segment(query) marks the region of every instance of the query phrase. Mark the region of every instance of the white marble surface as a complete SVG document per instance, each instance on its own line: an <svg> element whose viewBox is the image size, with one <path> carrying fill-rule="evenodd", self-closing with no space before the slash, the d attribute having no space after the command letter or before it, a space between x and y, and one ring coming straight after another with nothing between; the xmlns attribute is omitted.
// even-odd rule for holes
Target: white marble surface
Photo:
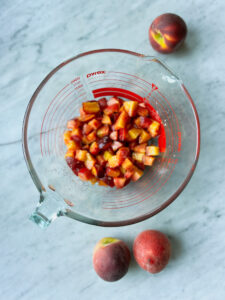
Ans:
<svg viewBox="0 0 225 300"><path fill-rule="evenodd" d="M0 234L1 238L0 253L0 299L6 300L55 299L147 299L169 299L173 300L208 299L225 300L225 170L224 140L225 122L225 72L224 0L176 1L149 1L145 0L127 1L77 1L48 1L2 0L0 12L0 133L0 169L1 187ZM99 228L77 222L67 218L59 218L46 231L42 231L27 219L36 204L38 193L28 173L23 159L21 143L21 127L26 106L34 90L46 74L61 61L78 53L92 49L112 47L132 50L149 54L154 53L149 45L147 36L148 28L153 18L164 12L174 12L182 16L187 22L189 33L185 46L175 54L161 57L181 76L195 101L200 117L202 138L200 160L196 171L189 185L178 199L165 210L153 218L135 225L119 228ZM173 252L171 261L164 271L156 275L151 275L140 269L133 260L127 275L120 281L113 283L107 283L98 278L92 268L92 250L95 243L104 236L114 236L124 239L131 246L135 235L149 227L161 230L168 234L172 242Z"/></svg>

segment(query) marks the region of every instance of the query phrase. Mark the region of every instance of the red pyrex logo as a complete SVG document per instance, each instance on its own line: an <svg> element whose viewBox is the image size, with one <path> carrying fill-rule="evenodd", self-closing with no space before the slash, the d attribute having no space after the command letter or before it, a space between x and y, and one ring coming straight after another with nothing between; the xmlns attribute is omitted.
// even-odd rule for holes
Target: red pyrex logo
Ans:
<svg viewBox="0 0 225 300"><path fill-rule="evenodd" d="M105 71L98 71L96 72L95 72L87 74L87 78L91 77L92 76L101 74L105 74Z"/></svg>

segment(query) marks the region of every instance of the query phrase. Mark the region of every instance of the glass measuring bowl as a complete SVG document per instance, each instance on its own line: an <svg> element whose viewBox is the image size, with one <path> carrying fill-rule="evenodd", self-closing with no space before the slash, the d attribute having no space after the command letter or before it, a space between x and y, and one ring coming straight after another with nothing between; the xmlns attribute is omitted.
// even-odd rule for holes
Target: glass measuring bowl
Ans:
<svg viewBox="0 0 225 300"><path fill-rule="evenodd" d="M36 209L30 218L41 227L47 227L57 216L65 216L94 225L107 226L120 226L135 223L153 216L171 203L182 191L189 181L196 167L200 148L200 129L197 111L191 98L182 81L166 66L156 58L129 51L117 49L101 49L80 54L62 63L46 76L34 93L27 107L23 127L23 147L26 163L32 178L40 194L40 200ZM124 188L119 190L114 188L98 186L87 182L83 182L77 177L73 173L66 163L64 157L66 150L63 140L63 133L66 129L67 121L79 115L79 109L84 101L116 95L126 100L146 101L156 111L161 120L162 134L159 140L161 154L152 168L146 168L144 175L139 181L131 183Z"/></svg>

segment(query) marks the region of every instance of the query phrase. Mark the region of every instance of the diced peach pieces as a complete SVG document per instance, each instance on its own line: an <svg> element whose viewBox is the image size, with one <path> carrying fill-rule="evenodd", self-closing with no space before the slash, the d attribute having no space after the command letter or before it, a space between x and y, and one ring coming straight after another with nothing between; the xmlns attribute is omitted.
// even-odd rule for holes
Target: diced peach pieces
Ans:
<svg viewBox="0 0 225 300"><path fill-rule="evenodd" d="M136 152L143 153L145 154L146 152L147 143L141 143L143 144L136 145L133 150Z"/></svg>
<svg viewBox="0 0 225 300"><path fill-rule="evenodd" d="M100 111L100 107L98 102L96 101L90 101L88 102L84 102L83 105L83 109L85 113L90 114L95 114Z"/></svg>
<svg viewBox="0 0 225 300"><path fill-rule="evenodd" d="M133 182L134 181L137 181L139 178L140 180L140 178L143 174L144 172L138 168L136 166L133 174L132 177Z"/></svg>
<svg viewBox="0 0 225 300"><path fill-rule="evenodd" d="M80 161L85 161L86 160L87 150L82 150L78 149L80 150L76 150L76 154L75 158L79 160Z"/></svg>
<svg viewBox="0 0 225 300"><path fill-rule="evenodd" d="M114 178L117 177L119 177L121 173L119 169L117 168L113 168L107 167L106 170L106 175Z"/></svg>
<svg viewBox="0 0 225 300"><path fill-rule="evenodd" d="M147 147L146 148L146 155L149 156L158 156L160 152L159 149L159 147L157 146L149 146Z"/></svg>
<svg viewBox="0 0 225 300"><path fill-rule="evenodd" d="M123 173L126 173L128 171L133 172L134 170L134 165L130 159L128 158L126 158L123 162L121 166L121 169Z"/></svg>
<svg viewBox="0 0 225 300"><path fill-rule="evenodd" d="M71 140L71 131L65 131L63 135L64 143L67 145Z"/></svg>
<svg viewBox="0 0 225 300"><path fill-rule="evenodd" d="M133 152L134 150L134 148L138 145L139 145L137 140L130 142L129 145L129 150L130 148Z"/></svg>
<svg viewBox="0 0 225 300"><path fill-rule="evenodd" d="M99 164L103 166L104 164L105 166L106 161L103 156L104 155L100 154L96 156L96 158Z"/></svg>
<svg viewBox="0 0 225 300"><path fill-rule="evenodd" d="M80 144L79 143L72 140L67 143L67 148L70 150L76 150L80 149Z"/></svg>
<svg viewBox="0 0 225 300"><path fill-rule="evenodd" d="M133 128L128 131L129 140L131 140L131 141L136 139L142 132L142 130L137 128Z"/></svg>
<svg viewBox="0 0 225 300"><path fill-rule="evenodd" d="M120 177L116 177L118 178L114 178L114 184L117 189L120 189L124 187L126 180L126 178Z"/></svg>
<svg viewBox="0 0 225 300"><path fill-rule="evenodd" d="M149 116L149 112L147 108L144 106L146 105L142 106L143 103L142 103L140 104L139 104L137 109L137 113L139 116L148 117Z"/></svg>
<svg viewBox="0 0 225 300"><path fill-rule="evenodd" d="M87 140L90 142L92 142L96 140L96 131L93 131L87 135Z"/></svg>
<svg viewBox="0 0 225 300"><path fill-rule="evenodd" d="M105 110L103 109L107 107L107 102L106 98L102 98L98 100L99 105L101 110Z"/></svg>
<svg viewBox="0 0 225 300"><path fill-rule="evenodd" d="M101 126L101 122L100 121L96 119L91 119L93 120L89 121L88 125L93 129L96 130Z"/></svg>
<svg viewBox="0 0 225 300"><path fill-rule="evenodd" d="M88 140L87 136L83 136L82 139L82 143L86 145L88 145L92 142L89 140Z"/></svg>
<svg viewBox="0 0 225 300"><path fill-rule="evenodd" d="M81 108L80 106L80 114L81 116L85 116L86 114L83 109L83 105Z"/></svg>
<svg viewBox="0 0 225 300"><path fill-rule="evenodd" d="M109 133L109 126L107 125L105 125L101 127L97 130L97 135L100 139L101 138L108 135Z"/></svg>
<svg viewBox="0 0 225 300"><path fill-rule="evenodd" d="M90 146L89 150L91 154L96 155L98 154L100 150L97 142L95 140Z"/></svg>
<svg viewBox="0 0 225 300"><path fill-rule="evenodd" d="M82 115L78 118L79 120L79 121L83 122L87 122L94 118L96 116L93 114L84 114L86 115Z"/></svg>
<svg viewBox="0 0 225 300"><path fill-rule="evenodd" d="M98 180L96 177L92 177L89 181L92 183L90 184L95 184Z"/></svg>
<svg viewBox="0 0 225 300"><path fill-rule="evenodd" d="M99 185L106 186L115 187L119 189L129 184L130 180L136 181L141 177L146 166L152 166L157 155L159 155L159 147L152 145L148 146L148 142L152 137L156 137L160 132L160 123L151 119L149 111L145 103L139 103L136 101L125 101L115 96L108 101L104 98L83 103L80 109L80 116L67 122L67 127L69 130L65 131L63 138L67 148L65 156L66 163L81 180L89 181L94 185L97 181Z"/></svg>
<svg viewBox="0 0 225 300"><path fill-rule="evenodd" d="M104 150L106 150L110 148L112 143L111 139L107 136L104 136L104 137L98 140L98 146L101 151Z"/></svg>
<svg viewBox="0 0 225 300"><path fill-rule="evenodd" d="M144 154L144 153L137 152L133 152L132 154L132 158L135 160L140 161L138 162L142 162Z"/></svg>
<svg viewBox="0 0 225 300"><path fill-rule="evenodd" d="M92 178L92 174L91 174L90 170L84 167L85 168L81 168L78 173L78 175L80 178L81 179L84 181L87 181L91 179Z"/></svg>
<svg viewBox="0 0 225 300"><path fill-rule="evenodd" d="M118 139L118 131L113 131L112 133L111 131L110 137L112 140L117 141Z"/></svg>
<svg viewBox="0 0 225 300"><path fill-rule="evenodd" d="M78 127L82 124L81 123L78 119L71 119L73 120L69 120L67 123L67 127L68 129L72 129L72 130L76 128L80 128Z"/></svg>
<svg viewBox="0 0 225 300"><path fill-rule="evenodd" d="M124 145L120 142L116 141L114 141L111 146L114 152L115 151L116 151Z"/></svg>
<svg viewBox="0 0 225 300"><path fill-rule="evenodd" d="M111 120L109 116L104 114L102 119L102 123L106 125L111 125L112 124Z"/></svg>
<svg viewBox="0 0 225 300"><path fill-rule="evenodd" d="M119 116L117 120L116 121L115 126L115 130L119 130L120 129L125 128L125 127L129 120L129 117L126 111L122 111Z"/></svg>
<svg viewBox="0 0 225 300"><path fill-rule="evenodd" d="M111 168L115 168L119 166L120 164L119 160L117 155L113 155L109 158L108 163L109 167Z"/></svg>
<svg viewBox="0 0 225 300"><path fill-rule="evenodd" d="M68 149L65 155L65 158L69 157L73 157L74 158L76 151L74 150L69 149L69 151Z"/></svg>
<svg viewBox="0 0 225 300"><path fill-rule="evenodd" d="M130 151L129 148L125 147L121 147L117 152L116 155L118 159L118 165L121 165L123 162L128 156Z"/></svg>
<svg viewBox="0 0 225 300"><path fill-rule="evenodd" d="M80 141L82 138L82 132L80 128L76 128L72 130L71 133L71 138L74 139L74 136L80 137L79 138Z"/></svg>
<svg viewBox="0 0 225 300"><path fill-rule="evenodd" d="M96 161L93 156L89 153L87 153L86 156L85 165L87 169L91 170L95 164L96 162Z"/></svg>
<svg viewBox="0 0 225 300"><path fill-rule="evenodd" d="M136 101L125 101L123 105L126 112L127 112L130 117L134 117L137 113L138 102Z"/></svg>
<svg viewBox="0 0 225 300"><path fill-rule="evenodd" d="M142 170L146 169L145 168L145 167L144 163L136 160L134 162L135 166Z"/></svg>
<svg viewBox="0 0 225 300"><path fill-rule="evenodd" d="M153 121L148 128L148 130L152 137L156 137L159 133L160 125L160 123L156 121Z"/></svg>
<svg viewBox="0 0 225 300"><path fill-rule="evenodd" d="M94 165L91 171L94 176L98 178L100 178L104 177L105 173L104 174L104 169L101 165L95 164L95 167Z"/></svg>
<svg viewBox="0 0 225 300"><path fill-rule="evenodd" d="M92 130L93 132L93 128L88 124L86 122L83 126L83 133L84 135L88 135Z"/></svg>
<svg viewBox="0 0 225 300"><path fill-rule="evenodd" d="M119 103L115 103L115 104L110 105L105 108L104 110L104 114L107 115L111 115L116 112L119 112L120 108L120 104Z"/></svg>
<svg viewBox="0 0 225 300"><path fill-rule="evenodd" d="M87 150L89 150L89 144L84 144L83 146L82 144L82 149L85 150L89 151Z"/></svg>
<svg viewBox="0 0 225 300"><path fill-rule="evenodd" d="M109 99L111 100L108 101L108 106L114 105L115 104L119 104L120 107L120 102L118 98L114 97L113 97Z"/></svg>
<svg viewBox="0 0 225 300"><path fill-rule="evenodd" d="M136 126L140 128L148 128L152 122L152 119L151 119L147 117L141 116L137 118L136 118L134 122L135 122Z"/></svg>
<svg viewBox="0 0 225 300"><path fill-rule="evenodd" d="M148 131L142 130L142 132L139 138L139 143L141 144L146 142L150 140L151 139L151 135L147 132Z"/></svg>
<svg viewBox="0 0 225 300"><path fill-rule="evenodd" d="M104 160L107 161L113 156L112 153L108 152L110 151L105 151L103 155Z"/></svg>
<svg viewBox="0 0 225 300"><path fill-rule="evenodd" d="M122 142L127 140L128 138L128 129L126 128L122 128L124 129L120 129L119 132L119 140L122 141Z"/></svg>
<svg viewBox="0 0 225 300"><path fill-rule="evenodd" d="M143 161L144 165L151 166L153 165L155 158L156 157L148 156L144 155L143 157Z"/></svg>
<svg viewBox="0 0 225 300"><path fill-rule="evenodd" d="M103 180L99 180L98 183L100 186L108 186L108 184L106 184Z"/></svg>

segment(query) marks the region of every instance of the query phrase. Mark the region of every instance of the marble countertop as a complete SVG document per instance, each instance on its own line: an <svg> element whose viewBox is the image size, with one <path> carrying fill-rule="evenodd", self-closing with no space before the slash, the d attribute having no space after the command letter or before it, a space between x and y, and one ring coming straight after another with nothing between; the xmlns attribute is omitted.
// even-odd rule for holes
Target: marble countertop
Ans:
<svg viewBox="0 0 225 300"><path fill-rule="evenodd" d="M60 1L28 1L1 1L0 20L0 91L0 169L1 187L0 234L1 238L0 255L0 299L6 300L55 299L121 299L125 300L142 299L166 299L176 300L210 299L220 300L225 299L225 173L224 137L225 125L225 78L224 74L225 66L224 51L225 53L224 17L225 5L224 1L189 1L165 0L153 1L142 0L130 1L90 1ZM173 12L183 16L188 26L189 32L185 45L176 53L167 56L159 55L183 79L195 102L201 122L201 152L197 169L189 184L184 191L172 205L154 217L141 223L120 228L104 228L92 226L61 217L57 220L44 232L28 220L28 216L33 210L38 199L38 193L29 175L23 158L21 142L21 130L24 113L30 97L44 76L63 60L84 51L101 48L118 48L127 49L151 55L155 54L148 42L148 28L154 17L165 12ZM127 242L130 247L135 236L140 232L149 228L154 228L167 233L171 240L173 249L172 259L164 271L156 275L151 275L139 268L133 260L128 274L120 281L108 284L97 277L92 267L92 251L96 241L105 236L115 236Z"/></svg>

